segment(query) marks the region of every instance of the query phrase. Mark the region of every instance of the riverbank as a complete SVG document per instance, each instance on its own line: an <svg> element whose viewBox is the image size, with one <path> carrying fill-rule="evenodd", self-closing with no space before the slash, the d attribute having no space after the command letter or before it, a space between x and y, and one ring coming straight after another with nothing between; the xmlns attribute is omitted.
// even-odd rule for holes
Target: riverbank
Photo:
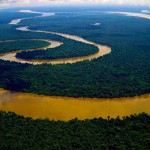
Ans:
<svg viewBox="0 0 150 150"><path fill-rule="evenodd" d="M73 40L96 46L98 48L98 52L97 53L86 56L81 56L77 57L67 58L51 60L25 60L16 57L17 52L13 52L5 54L4 55L0 57L0 59L7 61L22 63L32 64L34 65L47 63L48 64L63 64L70 63L70 64L86 60L92 61L90 60L95 59L101 57L110 53L111 52L111 48L107 46L95 43L91 41L89 41L77 36L66 34L54 32L43 31L39 30L31 30L27 28L29 27L19 27L21 28L16 28L16 29L21 31L37 32L49 34L53 34L57 35ZM43 49L45 50L50 48L54 48L59 46L63 43L49 40L49 41L51 44L51 46L50 47L42 48L43 51ZM48 41L48 40L44 40L46 41ZM43 40L45 39L41 39Z"/></svg>
<svg viewBox="0 0 150 150"><path fill-rule="evenodd" d="M8 111L12 111L18 114L23 115L26 117L39 118L48 118L52 120L63 120L65 121L70 120L76 118L80 119L80 120L97 118L101 117L106 118L109 116L113 118L115 118L118 116L122 117L125 116L129 116L136 113L137 114L143 112L150 114L150 94L146 95L134 97L122 98L107 99L97 98L79 98L63 97L51 96L47 96L32 94L25 93L13 92L2 89L0 89L0 110Z"/></svg>

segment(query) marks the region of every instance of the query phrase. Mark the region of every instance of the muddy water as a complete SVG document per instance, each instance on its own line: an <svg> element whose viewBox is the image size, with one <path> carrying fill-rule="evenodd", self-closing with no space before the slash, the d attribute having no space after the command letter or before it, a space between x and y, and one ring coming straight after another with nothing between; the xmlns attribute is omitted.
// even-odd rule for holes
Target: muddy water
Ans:
<svg viewBox="0 0 150 150"><path fill-rule="evenodd" d="M70 39L77 41L83 42L85 43L94 45L98 47L99 52L88 56L79 57L67 58L63 59L47 60L36 60L28 61L16 58L16 53L12 53L5 55L2 56L4 57L0 57L0 59L12 61L23 63L26 63L33 64L33 65L46 63L51 64L59 64L74 63L86 60L91 60L105 55L110 53L111 52L111 48L107 46L99 44L89 41L77 36L65 34L63 33L52 32L36 30L29 30L28 27L19 27L21 28L17 28L17 30L24 31L37 32L41 32L45 33L54 34ZM146 19L150 19L150 15L140 13L126 12L106 12L108 13L112 13L125 15L129 16L145 18ZM41 17L55 15L54 13L49 13L45 14L42 12L36 12L29 10L23 10L19 12L34 13L38 13L43 15L39 17ZM16 25L22 21L23 20L28 18L22 18L24 19L19 19L13 20L9 23L12 24L16 24Z"/></svg>
<svg viewBox="0 0 150 150"><path fill-rule="evenodd" d="M62 33L52 32L37 30L29 30L28 27L21 27L16 29L22 31L37 32L41 32L49 34L53 34L57 35L70 39L77 41L78 41L89 44L94 45L98 48L98 52L97 53L86 56L84 56L69 58L58 59L50 60L25 60L18 58L16 58L16 55L18 51L17 52L13 52L5 54L2 54L4 55L0 57L0 59L9 61L13 62L26 63L35 65L40 64L46 63L49 64L59 64L74 63L86 60L91 60L96 58L101 57L105 55L110 53L111 52L111 48L107 46L95 43L91 41L89 41L77 36L65 34ZM62 44L61 42L51 41L50 40L51 45L55 45L50 47L49 47L45 49L45 50L49 48L53 48L61 45Z"/></svg>
<svg viewBox="0 0 150 150"><path fill-rule="evenodd" d="M36 118L46 118L57 120L68 120L72 119L76 117L80 119L91 119L96 117L96 118L100 117L107 118L107 116L115 117L120 116L127 116L136 113L146 112L150 115L150 95L146 95L137 97L129 98L107 99L76 98L55 97L47 96L42 96L31 94L17 93L0 89L0 110L17 112L15 113L20 114L21 114L25 116ZM52 32L51 34L56 34L61 36L79 41L86 42L93 44L93 42L88 41L81 38L70 35L60 33L56 33ZM143 18L150 19L149 15L133 13L121 12L115 12L126 15L142 17ZM106 51L106 46L103 47L105 47L102 56L106 54L104 53L109 53L111 49L108 46ZM28 31L27 27L23 27L24 31ZM99 47L102 52L102 46L103 45L100 45L101 47ZM42 31L35 31L38 32L44 32Z"/></svg>
<svg viewBox="0 0 150 150"><path fill-rule="evenodd" d="M15 51L6 53L0 55L0 59L4 60L4 61L19 62L25 64L23 63L33 64L33 62L21 59L16 58L16 54L19 52L21 52L21 50L19 50ZM48 40L42 39L34 39L32 40L44 41L49 43L49 45L41 48L36 48L36 50L47 50L48 49L57 47L63 44L63 43L55 41ZM34 49L27 49L29 50L25 50L28 51L34 51ZM39 62L35 63L38 64L38 63ZM7 42L6 40L5 42Z"/></svg>
<svg viewBox="0 0 150 150"><path fill-rule="evenodd" d="M57 97L45 96L41 96L32 94L16 93L8 91L1 89L0 92L0 110L8 111L12 111L17 113L28 117L39 118L47 118L55 120L64 120L66 121L72 119L76 117L80 119L91 119L96 117L100 117L107 118L107 116L115 117L120 116L126 116L132 114L144 112L146 112L150 114L150 95L146 95L137 97L129 98L107 99L78 98Z"/></svg>

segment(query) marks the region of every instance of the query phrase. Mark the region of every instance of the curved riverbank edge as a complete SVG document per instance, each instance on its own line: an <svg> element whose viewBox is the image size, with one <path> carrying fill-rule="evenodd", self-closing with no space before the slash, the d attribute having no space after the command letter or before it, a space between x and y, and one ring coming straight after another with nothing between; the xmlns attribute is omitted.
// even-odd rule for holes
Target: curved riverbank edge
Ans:
<svg viewBox="0 0 150 150"><path fill-rule="evenodd" d="M26 60L19 58L16 57L16 53L17 55L18 51L16 51L8 53L3 54L0 58L1 59L5 61L16 62L26 64L24 63L29 64L36 65L41 64L45 64L45 63L54 65L57 64L65 64L70 63L70 64L82 61L87 60L91 61L92 60L103 56L107 54L111 53L111 47L95 43L91 41L86 40L78 36L71 35L62 33L55 32L51 32L39 30L31 30L26 26L27 27L22 27L16 28L16 30L30 32L37 32L49 34L53 34L67 38L73 40L96 46L98 48L98 52L90 55L84 56L75 57L69 58L56 59L48 60ZM41 39L44 41L50 42L51 44L51 46L50 47L42 48L44 50L51 48L54 48L59 46L64 43L48 40ZM32 51L30 50L25 50L28 51Z"/></svg>
<svg viewBox="0 0 150 150"><path fill-rule="evenodd" d="M26 27L20 27L15 29L21 31L36 32L40 32L50 34L54 34L60 36L77 41L96 46L98 48L98 52L90 55L84 56L75 57L67 58L58 59L46 60L26 60L19 58L16 57L16 55L18 51L9 53L2 54L4 55L0 57L0 59L1 59L5 61L16 62L25 64L25 63L34 65L43 64L53 64L51 65L60 64L65 64L70 63L70 64L82 61L87 60L91 61L92 60L103 56L110 53L111 52L111 48L108 46L103 45L99 44L89 41L77 36L61 33L56 32L52 32L39 30L30 30L28 26L24 26ZM28 10L21 10L18 12L31 13L40 14L40 15L35 17L31 17L19 19L12 20L9 24L12 25L17 25L23 20L35 18L42 17L46 17L55 15L55 13L51 12L46 13L44 12L40 12ZM61 44L56 46L59 46L64 43L59 43ZM50 43L53 44L53 42Z"/></svg>
<svg viewBox="0 0 150 150"><path fill-rule="evenodd" d="M21 63L26 63L35 65L40 64L46 63L49 64L59 64L74 63L82 61L87 60L91 61L92 60L110 53L111 52L111 48L107 46L99 44L89 41L77 36L61 33L56 32L52 32L39 30L31 30L26 26L27 27L22 27L16 28L16 30L32 32L40 32L49 34L53 34L57 35L70 39L77 41L79 41L88 44L94 45L99 48L97 49L99 50L98 53L93 54L86 56L77 57L69 58L60 59L50 60L24 60L20 58L16 58L16 53L7 54L7 55L2 57L3 60L13 61ZM105 13L116 14L120 14L130 16L145 18L146 19L150 19L150 15L140 13L126 12L113 12L109 11ZM28 10L21 10L20 12L30 13L34 13L41 14L41 16L36 16L38 17L42 17L55 15L55 13L47 13L39 12ZM25 18L12 20L9 24L13 24L18 25L21 21L25 19L29 19L33 17L28 17L30 18Z"/></svg>
<svg viewBox="0 0 150 150"><path fill-rule="evenodd" d="M33 60L26 62L29 63L30 63L34 65L39 64L47 63L48 64L65 64L70 63L70 64L86 60L92 61L90 60L95 59L103 56L110 53L111 52L111 48L108 46L103 45L95 43L91 41L86 40L78 36L71 35L62 33L54 32L45 31L39 30L32 30L28 29L27 25L26 27L22 27L16 28L16 30L32 32L37 32L49 34L53 34L64 37L65 38L66 38L77 41L96 46L98 48L98 52L95 53L90 55L84 56L75 57L69 58L56 59L50 60ZM20 61L20 58L19 59Z"/></svg>
<svg viewBox="0 0 150 150"><path fill-rule="evenodd" d="M117 116L128 116L128 115L137 113L146 112L150 115L150 94L140 96L121 98L108 99L88 98L74 98L66 97L46 96L42 96L33 94L23 93L12 92L10 91L1 89L0 92L0 109L7 111L13 111L17 113L17 114L21 114L28 117L37 118L41 117L42 118L46 118L57 120L69 120L77 117L78 118L82 120L85 119L89 119L96 118L100 117L100 116L104 118L108 116L115 118ZM120 14L126 15L124 11ZM55 32L51 32L51 34L55 34ZM145 19L149 19L150 18L144 17ZM133 16L135 15L131 14L129 15ZM121 13L119 12L114 12L117 13ZM60 33L58 34L62 34L64 33ZM135 13L138 14L140 13ZM40 32L42 31L37 31Z"/></svg>
<svg viewBox="0 0 150 150"><path fill-rule="evenodd" d="M33 62L25 60L18 58L16 58L16 54L23 51L27 51L28 53L28 51L41 50L46 50L52 48L58 47L62 45L64 43L55 41L44 39L33 39L31 40L44 41L50 43L48 44L50 45L39 48L34 49L22 50L18 50L14 51L1 54L0 55L0 59L5 61L16 62L24 64L29 63L27 64L32 64L34 63ZM35 63L33 64L38 64L39 63ZM5 42L7 42L6 40Z"/></svg>

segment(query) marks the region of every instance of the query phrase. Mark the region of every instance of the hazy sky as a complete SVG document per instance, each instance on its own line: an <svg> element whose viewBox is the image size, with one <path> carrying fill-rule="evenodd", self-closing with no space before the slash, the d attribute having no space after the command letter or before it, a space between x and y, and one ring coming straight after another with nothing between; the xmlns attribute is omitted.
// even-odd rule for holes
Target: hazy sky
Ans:
<svg viewBox="0 0 150 150"><path fill-rule="evenodd" d="M145 5L146 6L150 6L150 0L0 0L0 6L1 8L4 7L22 6L34 6L41 5L39 6L44 5L66 5L73 4L80 5L89 4L93 5L100 4L110 4L108 5L112 4L115 5L113 4L120 5L137 5L141 6Z"/></svg>

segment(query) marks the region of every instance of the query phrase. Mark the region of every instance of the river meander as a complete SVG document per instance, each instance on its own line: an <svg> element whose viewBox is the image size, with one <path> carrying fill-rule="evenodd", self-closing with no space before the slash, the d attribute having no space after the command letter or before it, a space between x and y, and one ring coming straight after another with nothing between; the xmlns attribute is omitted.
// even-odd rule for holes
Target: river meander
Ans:
<svg viewBox="0 0 150 150"><path fill-rule="evenodd" d="M2 56L0 56L0 59L7 61L22 63L26 63L35 65L40 64L46 63L49 64L59 64L74 63L86 60L90 60L98 58L110 53L112 48L105 45L103 45L89 41L80 37L72 35L62 33L52 32L37 30L31 30L27 28L29 27L20 27L15 29L18 30L26 32L39 32L49 34L54 34L70 39L77 41L79 41L88 44L94 45L98 48L98 52L87 56L83 56L68 58L59 59L47 60L24 60L20 58L17 58L16 55L19 52L17 51L16 51L8 53L2 54ZM54 45L56 46L52 46L45 48L46 47L40 49L43 50L45 50L51 48L57 47L64 43L53 41L48 41L52 44L50 45ZM42 40L44 40L43 38ZM46 39L45 41L47 41Z"/></svg>
<svg viewBox="0 0 150 150"><path fill-rule="evenodd" d="M64 120L66 121L77 117L79 119L89 119L101 117L106 118L109 116L114 118L118 116L122 117L123 116L128 116L132 114L144 112L150 114L150 95L145 95L141 96L124 98L106 99L81 98L56 97L54 96L43 96L32 94L24 93L20 93L9 91L2 89L0 89L0 110L8 111L12 111L25 116L27 117L40 118L47 118L55 120ZM57 33L51 32L51 34L55 34L68 38L81 41L90 44L95 44L79 37L74 37L76 36L61 33ZM127 13L115 12L125 15L136 16L141 17L146 19L150 19L149 15L140 14L136 13ZM110 53L111 49L110 48L106 46L107 47L109 51L103 51L104 53L102 56L106 54ZM20 28L23 32L23 29L29 31L29 29L25 28ZM36 30L38 31L31 31L34 32L47 32L45 31L40 31ZM17 21L16 19L16 24L22 20ZM12 21L14 25L15 21Z"/></svg>

